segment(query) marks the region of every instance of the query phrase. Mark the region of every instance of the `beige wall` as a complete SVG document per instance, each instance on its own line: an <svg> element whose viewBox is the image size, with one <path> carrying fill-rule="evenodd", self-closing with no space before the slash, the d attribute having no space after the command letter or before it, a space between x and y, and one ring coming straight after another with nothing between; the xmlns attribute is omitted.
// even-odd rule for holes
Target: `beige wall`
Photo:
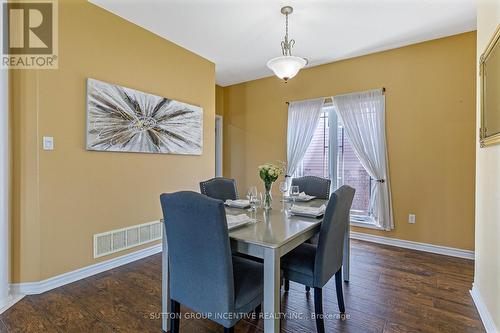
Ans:
<svg viewBox="0 0 500 333"><path fill-rule="evenodd" d="M474 228L475 112L475 89L476 33L472 32L303 70L286 84L273 76L224 88L224 138L225 142L224 159L224 175L237 179L241 192L250 184L261 184L257 174L257 166L267 161L286 160L286 137L287 109L285 101L298 100L364 90L386 86L387 133L391 179L396 229L390 233L354 228L359 231L402 239L470 250L474 249ZM417 224L407 224L408 213L416 213Z"/></svg>
<svg viewBox="0 0 500 333"><path fill-rule="evenodd" d="M475 272L474 285L480 293L485 304L496 325L496 331L500 332L500 247L499 243L500 235L500 144L486 148L477 147L476 162L476 238L475 242L476 250ZM477 28L477 54L478 58L485 49L497 26L500 22L500 0L479 0L478 5ZM478 123L480 114L478 101L477 115Z"/></svg>
<svg viewBox="0 0 500 333"><path fill-rule="evenodd" d="M216 92L215 99L215 111L216 115L224 116L224 88L220 86L216 85L215 92Z"/></svg>
<svg viewBox="0 0 500 333"><path fill-rule="evenodd" d="M214 173L215 67L212 63L83 0L79 1L59 1L59 69L42 71L13 71L11 77L12 89L14 185L13 196L13 282L38 281L94 263L92 252L92 235L97 233L161 219L159 195L164 192L186 189L198 190L198 181L211 177ZM85 151L86 81L89 77L202 106L204 110L204 144L202 156L188 156L156 154L96 152ZM41 136L53 136L55 140L55 151L41 151Z"/></svg>

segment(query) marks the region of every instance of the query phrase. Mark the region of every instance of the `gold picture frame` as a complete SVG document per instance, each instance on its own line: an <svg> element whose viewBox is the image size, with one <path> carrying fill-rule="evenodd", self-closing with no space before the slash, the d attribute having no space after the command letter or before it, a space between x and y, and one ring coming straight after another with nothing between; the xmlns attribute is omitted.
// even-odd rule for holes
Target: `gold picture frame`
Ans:
<svg viewBox="0 0 500 333"><path fill-rule="evenodd" d="M480 58L480 111L481 115L480 124L480 144L481 148L500 143L500 106L493 99L493 104L496 104L494 108L488 107L494 94L500 94L499 89L490 89L489 92L487 88L488 78L490 82L500 83L500 77L493 77L498 71L498 66L500 66L500 25L498 25L496 30L489 43L486 49ZM492 133L488 133L487 124L487 119L497 120L496 125ZM497 69L497 71L491 70L488 72L488 67L492 67ZM495 59L495 64L488 63ZM491 76L487 77L489 73Z"/></svg>

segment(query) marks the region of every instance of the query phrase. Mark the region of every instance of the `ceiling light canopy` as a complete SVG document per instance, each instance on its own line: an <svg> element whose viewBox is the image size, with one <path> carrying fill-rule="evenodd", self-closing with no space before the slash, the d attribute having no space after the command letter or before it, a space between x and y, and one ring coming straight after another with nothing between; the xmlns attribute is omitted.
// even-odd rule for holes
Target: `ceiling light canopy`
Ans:
<svg viewBox="0 0 500 333"><path fill-rule="evenodd" d="M293 8L290 6L286 6L281 8L281 12L285 17L286 24L285 27L285 33L284 40L281 42L282 56L278 57L272 59L267 62L267 67L273 71L275 75L286 82L290 79L297 75L298 72L307 64L307 60L301 57L293 56L291 51L295 43L295 39L289 39L288 34L288 15L293 12Z"/></svg>

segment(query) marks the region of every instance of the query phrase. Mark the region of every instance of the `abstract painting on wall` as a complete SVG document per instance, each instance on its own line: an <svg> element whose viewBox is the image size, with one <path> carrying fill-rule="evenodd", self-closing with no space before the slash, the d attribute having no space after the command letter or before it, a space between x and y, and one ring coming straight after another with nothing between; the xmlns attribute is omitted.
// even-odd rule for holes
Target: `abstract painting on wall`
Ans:
<svg viewBox="0 0 500 333"><path fill-rule="evenodd" d="M196 155L201 155L202 151L203 125L203 112L202 108L177 101L89 78L87 82L87 149L101 151L158 153Z"/></svg>

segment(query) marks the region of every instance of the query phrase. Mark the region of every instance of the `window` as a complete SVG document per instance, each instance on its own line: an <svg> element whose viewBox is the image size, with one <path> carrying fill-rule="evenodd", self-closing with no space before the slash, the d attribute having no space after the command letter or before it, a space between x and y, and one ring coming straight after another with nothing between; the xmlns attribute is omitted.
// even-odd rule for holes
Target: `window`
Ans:
<svg viewBox="0 0 500 333"><path fill-rule="evenodd" d="M328 111L324 109L321 116L316 130L306 153L301 163L300 163L294 176L297 177L309 175L325 178L329 178L328 152L329 140Z"/></svg>
<svg viewBox="0 0 500 333"><path fill-rule="evenodd" d="M373 181L360 162L355 153L346 135L340 119L336 117L330 123L329 114L333 106L325 106L321 115L317 129L302 161L299 165L294 176L297 177L310 175L319 177L330 178L329 163L330 140L329 135L330 132L329 125L335 126L337 140L332 140L337 146L333 151L336 162L336 179L332 181L333 188L337 188L343 185L348 185L356 189L356 193L354 199L351 212L351 221L367 224L373 224L373 220L370 217L371 213L369 210Z"/></svg>

